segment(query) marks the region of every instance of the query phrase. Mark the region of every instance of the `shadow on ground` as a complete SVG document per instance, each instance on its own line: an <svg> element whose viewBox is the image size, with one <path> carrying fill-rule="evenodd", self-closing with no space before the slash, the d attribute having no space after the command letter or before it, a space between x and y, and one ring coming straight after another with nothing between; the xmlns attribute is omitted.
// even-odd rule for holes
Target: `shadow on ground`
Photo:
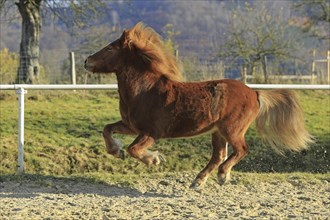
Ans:
<svg viewBox="0 0 330 220"><path fill-rule="evenodd" d="M170 196L149 192L141 192L138 190L128 186L124 186L120 184L113 185L102 181L95 181L95 179L87 177L58 177L46 175L32 174L17 175L11 174L0 176L0 198L28 198L35 197L41 194L45 194L49 193L56 194L69 194L73 195L80 194L99 195L109 197L119 197L123 196L135 198L140 197L158 197L165 198Z"/></svg>

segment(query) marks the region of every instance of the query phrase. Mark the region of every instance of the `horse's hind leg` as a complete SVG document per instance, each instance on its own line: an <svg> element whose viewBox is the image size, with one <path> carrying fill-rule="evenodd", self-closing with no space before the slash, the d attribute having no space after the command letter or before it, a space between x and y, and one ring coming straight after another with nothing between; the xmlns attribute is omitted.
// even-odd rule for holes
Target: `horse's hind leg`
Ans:
<svg viewBox="0 0 330 220"><path fill-rule="evenodd" d="M155 142L155 140L153 137L146 135L142 134L138 136L128 148L128 151L131 156L141 161L147 165L153 165L151 164L158 165L161 161L165 161L164 157L157 151L150 151L146 149L150 148Z"/></svg>
<svg viewBox="0 0 330 220"><path fill-rule="evenodd" d="M207 165L197 176L193 182L190 187L195 188L203 186L206 181L208 177L214 169L218 168L219 165L225 160L227 152L226 151L226 140L219 134L221 133L217 131L212 134L212 143L213 151L211 159Z"/></svg>
<svg viewBox="0 0 330 220"><path fill-rule="evenodd" d="M117 133L123 134L134 135L134 132L129 129L126 125L121 122L123 121L118 121L118 122L111 124L107 124L104 128L103 132L103 136L105 141L107 153L111 154L116 157L123 159L125 158L124 153L124 152L121 148L121 143L117 140L112 137L112 134Z"/></svg>
<svg viewBox="0 0 330 220"><path fill-rule="evenodd" d="M229 140L229 145L230 143L233 149L233 152L225 162L221 164L218 170L218 180L220 184L223 184L230 180L230 174L232 167L238 163L247 153L248 151L248 147L244 139L244 137L240 138L238 138L233 140Z"/></svg>

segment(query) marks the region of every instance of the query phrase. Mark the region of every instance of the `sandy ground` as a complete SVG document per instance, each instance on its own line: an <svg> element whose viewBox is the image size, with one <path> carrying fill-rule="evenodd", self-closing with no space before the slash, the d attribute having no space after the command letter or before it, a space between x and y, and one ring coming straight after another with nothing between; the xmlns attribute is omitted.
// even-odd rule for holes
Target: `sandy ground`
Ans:
<svg viewBox="0 0 330 220"><path fill-rule="evenodd" d="M0 183L0 219L126 219L294 219L329 219L330 213L330 183L326 180L305 182L298 178L294 178L284 181L275 180L271 181L258 181L255 185L234 180L230 183L223 186L218 185L214 179L210 179L202 190L189 189L190 181L194 178L193 174L171 174L160 178L149 178L143 177L132 187L102 183L97 183L51 178L45 180L6 181Z"/></svg>

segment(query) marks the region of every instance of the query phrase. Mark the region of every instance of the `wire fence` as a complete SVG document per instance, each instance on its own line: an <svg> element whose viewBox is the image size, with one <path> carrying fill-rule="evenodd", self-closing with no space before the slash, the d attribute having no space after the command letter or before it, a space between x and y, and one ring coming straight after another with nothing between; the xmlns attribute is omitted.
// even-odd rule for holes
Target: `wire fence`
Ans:
<svg viewBox="0 0 330 220"><path fill-rule="evenodd" d="M38 63L38 57L34 56L24 56L19 57L18 54L3 58L0 62L0 83L3 84L21 83L26 82L26 77L34 78L34 84L68 84L72 83L72 70L69 50L62 49L60 50L52 50L41 52L39 58L39 66ZM264 83L263 74L261 65L256 65L254 71L253 75L246 75L246 71L243 64L238 62L234 63L227 63L217 58L210 58L202 59L197 57L187 56L178 57L182 64L184 70L183 75L186 81L196 81L226 78L231 78L241 80L247 83ZM271 83L329 84L330 72L329 62L330 56L328 50L328 54L322 54L312 59L308 62L304 64L304 71L297 71L297 64L293 62L291 68L286 70L278 68L281 64L275 61L269 61L268 65L269 79L270 84ZM93 74L86 71L83 67L83 63L89 53L74 50L75 76L76 84L90 84L90 83L106 84L117 83L114 74Z"/></svg>

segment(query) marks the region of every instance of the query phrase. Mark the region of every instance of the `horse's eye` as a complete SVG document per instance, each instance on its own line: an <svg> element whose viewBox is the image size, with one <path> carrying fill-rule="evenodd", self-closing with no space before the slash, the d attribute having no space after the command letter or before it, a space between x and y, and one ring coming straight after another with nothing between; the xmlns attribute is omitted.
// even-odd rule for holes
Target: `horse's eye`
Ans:
<svg viewBox="0 0 330 220"><path fill-rule="evenodd" d="M113 48L111 47L107 47L107 51L112 51Z"/></svg>

